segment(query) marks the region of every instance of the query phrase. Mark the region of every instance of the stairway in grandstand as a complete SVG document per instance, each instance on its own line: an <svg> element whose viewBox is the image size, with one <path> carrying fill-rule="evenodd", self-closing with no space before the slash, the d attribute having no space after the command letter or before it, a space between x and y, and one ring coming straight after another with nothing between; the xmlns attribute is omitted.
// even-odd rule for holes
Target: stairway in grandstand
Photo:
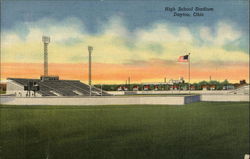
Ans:
<svg viewBox="0 0 250 159"><path fill-rule="evenodd" d="M244 85L234 90L229 92L229 94L249 94L249 84L245 85Z"/></svg>
<svg viewBox="0 0 250 159"><path fill-rule="evenodd" d="M73 80L54 80L43 81L36 79L28 79L14 78L10 78L10 80L14 81L20 85L24 86L28 84L29 81L32 81L37 83L40 87L40 90L36 92L40 94L43 96L89 96L90 94L90 89L89 85L84 84L79 81ZM92 87L91 95L94 96L98 96L102 95L104 96L108 96L109 94L93 86Z"/></svg>

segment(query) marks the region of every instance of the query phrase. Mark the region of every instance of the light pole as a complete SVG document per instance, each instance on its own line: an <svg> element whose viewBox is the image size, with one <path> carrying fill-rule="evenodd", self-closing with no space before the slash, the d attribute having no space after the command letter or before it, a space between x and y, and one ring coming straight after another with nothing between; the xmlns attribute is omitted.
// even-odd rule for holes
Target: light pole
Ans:
<svg viewBox="0 0 250 159"><path fill-rule="evenodd" d="M50 42L50 37L46 36L44 36L43 35L42 40L44 44L44 76L48 76L48 46Z"/></svg>
<svg viewBox="0 0 250 159"><path fill-rule="evenodd" d="M189 91L189 95L191 93L190 90L190 66L191 58L190 57L191 53L189 53L188 56L188 71L189 75L188 73L189 79L188 85L189 89L188 88Z"/></svg>
<svg viewBox="0 0 250 159"><path fill-rule="evenodd" d="M89 83L90 91L89 89L90 95L89 93L90 97L92 94L92 90L91 81L92 83L91 78L91 55L93 48L92 46L88 46L89 58Z"/></svg>
<svg viewBox="0 0 250 159"><path fill-rule="evenodd" d="M101 83L101 96L103 96L103 92L102 85Z"/></svg>

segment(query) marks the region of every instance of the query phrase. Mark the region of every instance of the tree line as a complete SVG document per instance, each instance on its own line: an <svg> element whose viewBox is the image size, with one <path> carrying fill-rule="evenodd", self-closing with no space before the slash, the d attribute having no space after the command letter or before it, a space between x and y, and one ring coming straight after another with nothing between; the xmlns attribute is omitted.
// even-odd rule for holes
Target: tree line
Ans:
<svg viewBox="0 0 250 159"><path fill-rule="evenodd" d="M119 87L125 87L130 91L132 91L135 86L138 86L139 90L142 90L144 86L148 85L149 90L155 90L155 87L158 86L158 90L168 90L176 88L182 90L188 89L188 83L169 84L165 83L157 84L142 84L134 83L132 84L109 84L99 85L101 84L94 85L95 87L100 88L107 91L117 91ZM192 83L189 85L192 87L196 90L202 90L204 86L214 86L216 90L221 90L225 88L225 86L231 86L235 85L233 83L229 83L229 81L227 80L222 81L222 82L214 80L207 81L203 80L203 81Z"/></svg>

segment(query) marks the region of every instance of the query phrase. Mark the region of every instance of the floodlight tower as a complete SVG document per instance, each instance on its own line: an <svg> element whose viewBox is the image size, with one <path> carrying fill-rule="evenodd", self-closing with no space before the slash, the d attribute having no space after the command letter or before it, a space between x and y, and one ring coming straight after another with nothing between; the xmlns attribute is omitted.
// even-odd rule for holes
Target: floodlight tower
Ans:
<svg viewBox="0 0 250 159"><path fill-rule="evenodd" d="M48 45L50 42L50 37L46 36L44 36L43 35L42 40L44 44L44 76L48 76Z"/></svg>
<svg viewBox="0 0 250 159"><path fill-rule="evenodd" d="M93 47L92 46L88 46L89 58L89 81L90 93L90 97L91 95L92 90L91 85L91 81L92 83L91 78L91 74L92 76L91 71L91 56L93 49Z"/></svg>

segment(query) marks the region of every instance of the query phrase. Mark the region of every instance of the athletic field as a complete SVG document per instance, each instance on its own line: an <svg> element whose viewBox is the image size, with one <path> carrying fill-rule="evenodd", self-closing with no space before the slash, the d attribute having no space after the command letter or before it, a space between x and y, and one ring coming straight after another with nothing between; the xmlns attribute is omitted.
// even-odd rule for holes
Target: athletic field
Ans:
<svg viewBox="0 0 250 159"><path fill-rule="evenodd" d="M151 105L143 106L139 105L119 106L11 106L0 106L1 123L0 128L0 158L3 159L244 159L244 154L249 153L249 102L225 103L200 102L181 106L169 106Z"/></svg>

